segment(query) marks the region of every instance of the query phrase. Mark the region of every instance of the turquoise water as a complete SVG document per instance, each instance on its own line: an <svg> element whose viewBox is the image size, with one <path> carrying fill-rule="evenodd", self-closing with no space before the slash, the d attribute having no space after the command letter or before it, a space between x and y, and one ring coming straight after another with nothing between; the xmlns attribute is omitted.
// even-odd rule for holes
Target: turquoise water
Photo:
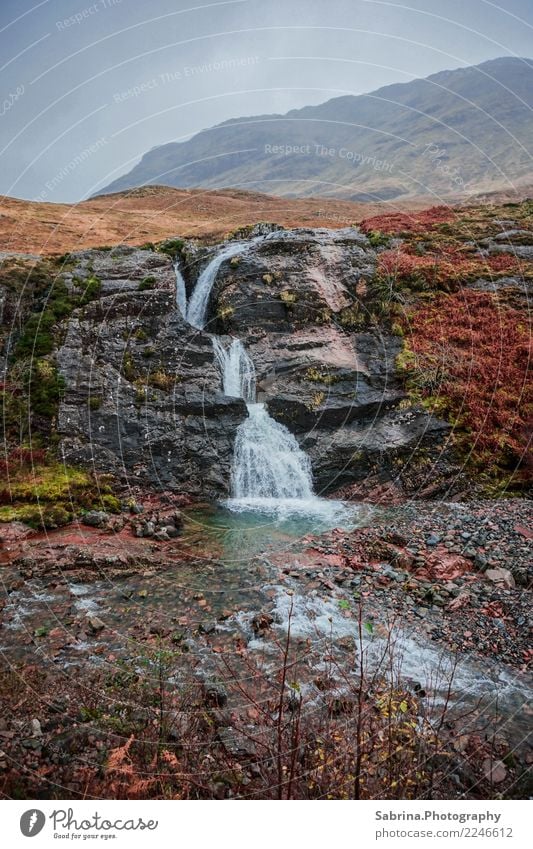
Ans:
<svg viewBox="0 0 533 849"><path fill-rule="evenodd" d="M205 545L220 560L228 566L248 565L251 559L272 552L296 552L305 542L305 538L334 528L351 529L375 523L380 511L371 506L323 499L272 501L265 499L230 501L225 503L186 510L184 541L200 551Z"/></svg>

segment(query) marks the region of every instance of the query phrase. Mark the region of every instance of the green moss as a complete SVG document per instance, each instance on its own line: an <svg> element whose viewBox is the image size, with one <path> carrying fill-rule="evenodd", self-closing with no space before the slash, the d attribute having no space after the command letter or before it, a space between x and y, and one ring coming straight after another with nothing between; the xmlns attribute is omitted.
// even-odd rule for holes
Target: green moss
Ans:
<svg viewBox="0 0 533 849"><path fill-rule="evenodd" d="M132 382L136 378L137 371L133 357L130 351L125 351L122 362L122 372L124 376L128 381Z"/></svg>
<svg viewBox="0 0 533 849"><path fill-rule="evenodd" d="M232 317L234 313L233 307L229 306L219 306L217 312L217 316L222 322L226 321Z"/></svg>
<svg viewBox="0 0 533 849"><path fill-rule="evenodd" d="M386 247L390 245L391 237L384 234L379 231L371 231L368 235L368 240L372 248Z"/></svg>
<svg viewBox="0 0 533 849"><path fill-rule="evenodd" d="M98 410L102 404L102 397L98 395L91 395L88 402L89 404L89 408L94 411Z"/></svg>
<svg viewBox="0 0 533 849"><path fill-rule="evenodd" d="M118 514L121 510L121 503L119 499L115 496L110 494L105 494L101 496L99 504L95 504L95 508L99 508L111 513Z"/></svg>
<svg viewBox="0 0 533 849"><path fill-rule="evenodd" d="M43 501L48 502L64 500L88 488L91 484L88 473L80 469L56 463L49 466L42 466L34 468L31 474L21 480L11 481L0 489L0 501L4 502L8 500L14 503L18 501Z"/></svg>
<svg viewBox="0 0 533 849"><path fill-rule="evenodd" d="M314 393L310 401L307 405L308 409L314 412L318 410L322 405L326 397L324 392L321 391Z"/></svg>
<svg viewBox="0 0 533 849"><path fill-rule="evenodd" d="M92 274L88 279L84 281L84 290L79 300L77 305L82 306L86 305L100 296L102 286L100 278Z"/></svg>
<svg viewBox="0 0 533 849"><path fill-rule="evenodd" d="M157 282L156 277L152 276L146 276L138 285L138 291L153 290Z"/></svg>
<svg viewBox="0 0 533 849"><path fill-rule="evenodd" d="M162 391L169 392L173 387L175 385L176 379L175 375L169 374L161 370L157 370L149 374L147 378L147 382L149 385Z"/></svg>
<svg viewBox="0 0 533 849"><path fill-rule="evenodd" d="M353 304L352 306L342 309L337 315L337 319L339 323L343 328L356 330L364 328L366 324L365 315L359 311L357 304Z"/></svg>
<svg viewBox="0 0 533 849"><path fill-rule="evenodd" d="M175 259L183 250L185 246L184 240L180 239L175 239L173 240L168 240L159 245L158 248L159 252L165 253Z"/></svg>
<svg viewBox="0 0 533 849"><path fill-rule="evenodd" d="M73 515L66 506L60 503L42 505L34 504L29 504L0 507L0 522L4 523L14 521L18 521L37 529L54 529L65 525L72 521Z"/></svg>

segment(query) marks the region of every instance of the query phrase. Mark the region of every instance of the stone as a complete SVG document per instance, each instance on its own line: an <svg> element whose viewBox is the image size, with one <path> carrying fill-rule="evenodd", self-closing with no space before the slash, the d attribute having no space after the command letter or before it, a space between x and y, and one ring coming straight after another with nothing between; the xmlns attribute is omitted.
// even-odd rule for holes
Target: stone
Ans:
<svg viewBox="0 0 533 849"><path fill-rule="evenodd" d="M203 688L205 705L219 708L223 707L227 704L228 696L226 689L220 684L211 682L213 683L206 683Z"/></svg>
<svg viewBox="0 0 533 849"><path fill-rule="evenodd" d="M82 517L82 523L91 527L102 528L108 524L110 518L109 514L104 511L92 510L85 513Z"/></svg>
<svg viewBox="0 0 533 849"><path fill-rule="evenodd" d="M166 534L169 539L179 537L180 533L179 529L174 525L166 525L161 528L161 531Z"/></svg>
<svg viewBox="0 0 533 849"><path fill-rule="evenodd" d="M407 400L402 380L394 366L403 341L385 329L363 328L360 320L369 310L366 281L374 275L377 254L357 227L336 230L297 228L273 231L265 241L251 242L237 264L226 261L220 265L208 307L209 330L242 338L257 371L259 399L265 402L271 415L290 429L310 458L316 488L326 492L379 474L381 487L397 480L400 492L405 478L397 460L411 457L414 449L423 461L438 460L439 481L449 450L442 447L450 426L418 407L398 408ZM120 482L129 483L133 478L140 487L156 483L166 491L214 500L229 495L236 430L248 415L243 399L223 396L210 335L190 327L176 307L173 260L161 252L121 246L110 252L95 250L70 253L71 273L81 277L94 273L102 280L102 296L76 310L68 320L57 356L58 369L66 384L56 423L64 461L115 475ZM186 244L187 253L195 257L190 268L200 269L213 251ZM408 464L407 486L415 493L424 480L426 464L422 463L419 478ZM155 277L153 291L137 291L145 276ZM99 406L88 404L96 389ZM185 270L189 288L195 271ZM356 290L362 304L353 302ZM181 529L181 517L173 523Z"/></svg>
<svg viewBox="0 0 533 849"><path fill-rule="evenodd" d="M155 524L150 521L145 521L142 526L142 536L148 538L153 536L155 532Z"/></svg>
<svg viewBox="0 0 533 849"><path fill-rule="evenodd" d="M96 633L101 631L106 627L104 622L99 618L95 616L90 616L88 620L89 625L92 631Z"/></svg>
<svg viewBox="0 0 533 849"><path fill-rule="evenodd" d="M504 763L500 760L495 760L488 758L483 761L482 768L485 777L491 784L498 784L505 780L507 776L507 769Z"/></svg>
<svg viewBox="0 0 533 849"><path fill-rule="evenodd" d="M427 536L425 541L427 545L432 547L438 545L441 541L442 538L441 535L436 534L432 534L428 536Z"/></svg>
<svg viewBox="0 0 533 849"><path fill-rule="evenodd" d="M485 572L485 576L494 583L503 585L507 589L513 589L516 585L512 573L507 569L499 567L493 569L489 569Z"/></svg>
<svg viewBox="0 0 533 849"><path fill-rule="evenodd" d="M43 733L41 727L41 722L35 718L30 721L31 732L33 737L41 737Z"/></svg>

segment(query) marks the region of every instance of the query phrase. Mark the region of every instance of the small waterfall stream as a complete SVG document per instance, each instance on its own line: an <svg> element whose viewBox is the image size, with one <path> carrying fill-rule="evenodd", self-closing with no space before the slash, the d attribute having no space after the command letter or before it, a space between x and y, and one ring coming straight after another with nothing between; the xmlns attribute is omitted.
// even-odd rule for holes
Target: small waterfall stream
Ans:
<svg viewBox="0 0 533 849"><path fill-rule="evenodd" d="M188 305L186 313L186 317L189 323L194 327L202 330L205 326L205 318L210 296L216 277L219 268L224 261L238 255L244 251L249 246L250 242L242 242L236 241L228 244L211 260L201 273L198 279ZM249 240L252 242L257 240Z"/></svg>
<svg viewBox="0 0 533 849"><path fill-rule="evenodd" d="M278 502L313 500L312 474L310 461L288 429L270 417L264 404L256 402L255 367L239 339L233 339L228 349L224 348L219 339L212 337L217 361L222 375L224 393L229 396L242 398L247 402L248 418L237 429L232 477L232 506L272 508Z"/></svg>
<svg viewBox="0 0 533 849"><path fill-rule="evenodd" d="M234 510L255 509L269 510L283 508L296 511L305 510L322 502L313 494L311 462L300 448L296 439L287 428L270 417L265 405L256 401L256 379L254 365L240 340L234 338L226 349L218 337L211 335L215 358L220 371L224 393L229 396L242 398L247 403L248 417L237 429L232 475L232 498L228 503ZM198 329L204 329L207 309L217 272L223 261L242 253L251 242L236 242L225 246L202 271L187 306L184 280L176 263L177 303L189 323Z"/></svg>
<svg viewBox="0 0 533 849"><path fill-rule="evenodd" d="M187 308L187 297L185 281L180 269L179 261L174 262L174 270L176 278L176 303L182 315L186 318Z"/></svg>

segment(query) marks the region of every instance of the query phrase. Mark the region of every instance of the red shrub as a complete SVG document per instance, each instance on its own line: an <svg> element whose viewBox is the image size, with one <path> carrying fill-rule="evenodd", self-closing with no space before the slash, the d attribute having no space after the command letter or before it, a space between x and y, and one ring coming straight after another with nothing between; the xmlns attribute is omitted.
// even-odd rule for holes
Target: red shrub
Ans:
<svg viewBox="0 0 533 849"><path fill-rule="evenodd" d="M452 208L444 206L438 206L419 212L414 213L405 212L376 216L363 220L359 226L365 233L378 232L390 235L405 233L419 234L430 231L436 225L453 221L456 217L456 211Z"/></svg>
<svg viewBox="0 0 533 849"><path fill-rule="evenodd" d="M428 284L439 285L450 284L485 276L492 277L499 274L519 274L521 270L520 260L510 254L500 254L486 258L455 247L443 247L437 252L430 252L420 255L411 253L409 246L384 251L378 255L377 271L379 275L395 277L399 283L411 283L415 278L423 279Z"/></svg>
<svg viewBox="0 0 533 849"><path fill-rule="evenodd" d="M459 419L461 428L469 433L469 442L487 464L524 458L525 446L524 434L531 420L533 394L530 371L531 349L531 332L522 315L516 310L501 306L493 296L487 293L463 290L455 294L438 296L431 304L420 309L411 317L409 346L415 355L414 361L406 366L414 372L439 372L438 385L424 389L423 394L436 397L440 407L446 408Z"/></svg>

